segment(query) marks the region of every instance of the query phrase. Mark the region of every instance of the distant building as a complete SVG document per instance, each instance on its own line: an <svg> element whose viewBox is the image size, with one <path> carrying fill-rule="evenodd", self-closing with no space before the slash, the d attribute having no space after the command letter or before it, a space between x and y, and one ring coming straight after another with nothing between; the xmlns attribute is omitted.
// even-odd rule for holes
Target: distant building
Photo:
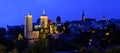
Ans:
<svg viewBox="0 0 120 53"><path fill-rule="evenodd" d="M90 32L91 28L92 29L98 28L97 27L96 19L94 18L86 18L85 13L84 15L84 11L83 10L82 16L82 20L80 24L81 33L82 32Z"/></svg>
<svg viewBox="0 0 120 53"><path fill-rule="evenodd" d="M61 24L61 17L59 15L56 19L57 24Z"/></svg>
<svg viewBox="0 0 120 53"><path fill-rule="evenodd" d="M48 24L50 25L54 23L53 22L52 20L48 20Z"/></svg>
<svg viewBox="0 0 120 53"><path fill-rule="evenodd" d="M108 23L108 25L115 24L116 29L119 30L120 30L120 19L110 19Z"/></svg>
<svg viewBox="0 0 120 53"><path fill-rule="evenodd" d="M97 28L100 30L107 30L107 27L108 23L104 15L102 18L102 20L97 21Z"/></svg>
<svg viewBox="0 0 120 53"><path fill-rule="evenodd" d="M45 10L43 10L43 13L41 17L40 15L40 24L43 28L47 28L48 26L48 17L45 12Z"/></svg>
<svg viewBox="0 0 120 53"><path fill-rule="evenodd" d="M86 18L86 21L85 22L89 25L91 29L93 29L97 28L97 26L96 19L92 18Z"/></svg>
<svg viewBox="0 0 120 53"><path fill-rule="evenodd" d="M82 21L77 20L75 21L71 21L70 23L70 27L73 26L77 26L79 29L81 25L80 26L81 22Z"/></svg>
<svg viewBox="0 0 120 53"><path fill-rule="evenodd" d="M83 10L82 17L82 22L88 22L95 21L96 23L96 19L92 18L86 18L85 13L84 15L84 11Z"/></svg>
<svg viewBox="0 0 120 53"><path fill-rule="evenodd" d="M91 27L91 23L85 22L86 23L82 23L80 28L81 30L81 32L90 32Z"/></svg>
<svg viewBox="0 0 120 53"><path fill-rule="evenodd" d="M80 29L76 24L75 26L74 24L70 26L70 33L73 34L80 34Z"/></svg>
<svg viewBox="0 0 120 53"><path fill-rule="evenodd" d="M93 18L87 18L84 21L83 20L82 21L78 21L76 20L76 21L72 21L70 22L70 26L73 31L76 31L76 30L74 30L75 29L74 27L77 27L79 29L80 32L90 32L91 29L94 29L97 28L96 19L93 19ZM73 29L74 28L74 29ZM77 30L78 31L78 30Z"/></svg>
<svg viewBox="0 0 120 53"><path fill-rule="evenodd" d="M96 22L96 19L94 18L86 18L86 20L84 21L89 22Z"/></svg>

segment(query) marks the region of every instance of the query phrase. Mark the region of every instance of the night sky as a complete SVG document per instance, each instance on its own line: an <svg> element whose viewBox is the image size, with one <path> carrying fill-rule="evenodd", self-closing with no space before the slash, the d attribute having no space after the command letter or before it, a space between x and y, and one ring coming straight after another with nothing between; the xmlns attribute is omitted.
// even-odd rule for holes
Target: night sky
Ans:
<svg viewBox="0 0 120 53"><path fill-rule="evenodd" d="M5 27L7 25L11 25L11 26L15 25L19 25L24 24L25 14L26 16L29 11L33 16L33 22L37 22L36 21L40 16L42 14L42 10L45 9L46 9L46 14L48 15L49 19L53 19L51 20L56 21L56 17L59 16L61 16L62 22L74 20L81 20L82 12L84 9L85 15L88 18L96 18L98 20L102 18L103 14L105 15L107 19L114 18L120 18L120 0L0 0L0 27Z"/></svg>

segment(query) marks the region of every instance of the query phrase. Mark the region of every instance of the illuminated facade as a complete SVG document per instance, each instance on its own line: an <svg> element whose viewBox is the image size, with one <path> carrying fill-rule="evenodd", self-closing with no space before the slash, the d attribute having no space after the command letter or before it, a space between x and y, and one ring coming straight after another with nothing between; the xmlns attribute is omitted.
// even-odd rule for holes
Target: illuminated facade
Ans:
<svg viewBox="0 0 120 53"><path fill-rule="evenodd" d="M43 13L41 17L40 15L40 24L43 28L47 28L48 26L48 17L45 13L45 10L43 10Z"/></svg>
<svg viewBox="0 0 120 53"><path fill-rule="evenodd" d="M39 38L39 31L32 31L32 33L30 37L31 39L38 38Z"/></svg>
<svg viewBox="0 0 120 53"><path fill-rule="evenodd" d="M49 30L50 34L54 34L58 33L57 28L57 26L55 25L50 25L49 28L50 26Z"/></svg>
<svg viewBox="0 0 120 53"><path fill-rule="evenodd" d="M28 14L25 18L25 22L24 31L24 36L27 38L29 38L32 32L32 16L29 12Z"/></svg>

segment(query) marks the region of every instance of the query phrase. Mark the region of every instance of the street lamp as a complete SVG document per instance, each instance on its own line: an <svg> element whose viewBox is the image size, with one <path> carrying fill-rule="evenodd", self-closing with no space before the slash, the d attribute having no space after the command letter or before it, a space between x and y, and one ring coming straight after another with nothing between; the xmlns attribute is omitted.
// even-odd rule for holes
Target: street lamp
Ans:
<svg viewBox="0 0 120 53"><path fill-rule="evenodd" d="M92 33L95 33L94 29L93 31L92 29Z"/></svg>
<svg viewBox="0 0 120 53"><path fill-rule="evenodd" d="M111 34L108 32L107 31L105 35L108 36Z"/></svg>

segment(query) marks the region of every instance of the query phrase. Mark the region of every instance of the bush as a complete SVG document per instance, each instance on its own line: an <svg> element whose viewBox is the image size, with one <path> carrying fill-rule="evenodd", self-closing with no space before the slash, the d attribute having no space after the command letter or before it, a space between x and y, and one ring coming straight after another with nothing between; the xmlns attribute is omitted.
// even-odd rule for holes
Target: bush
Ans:
<svg viewBox="0 0 120 53"><path fill-rule="evenodd" d="M47 42L42 40L41 40L37 42L32 46L28 48L23 52L25 53L47 53Z"/></svg>
<svg viewBox="0 0 120 53"><path fill-rule="evenodd" d="M6 53L6 47L2 45L0 45L0 53Z"/></svg>
<svg viewBox="0 0 120 53"><path fill-rule="evenodd" d="M15 47L13 50L8 53L19 53L19 52Z"/></svg>

